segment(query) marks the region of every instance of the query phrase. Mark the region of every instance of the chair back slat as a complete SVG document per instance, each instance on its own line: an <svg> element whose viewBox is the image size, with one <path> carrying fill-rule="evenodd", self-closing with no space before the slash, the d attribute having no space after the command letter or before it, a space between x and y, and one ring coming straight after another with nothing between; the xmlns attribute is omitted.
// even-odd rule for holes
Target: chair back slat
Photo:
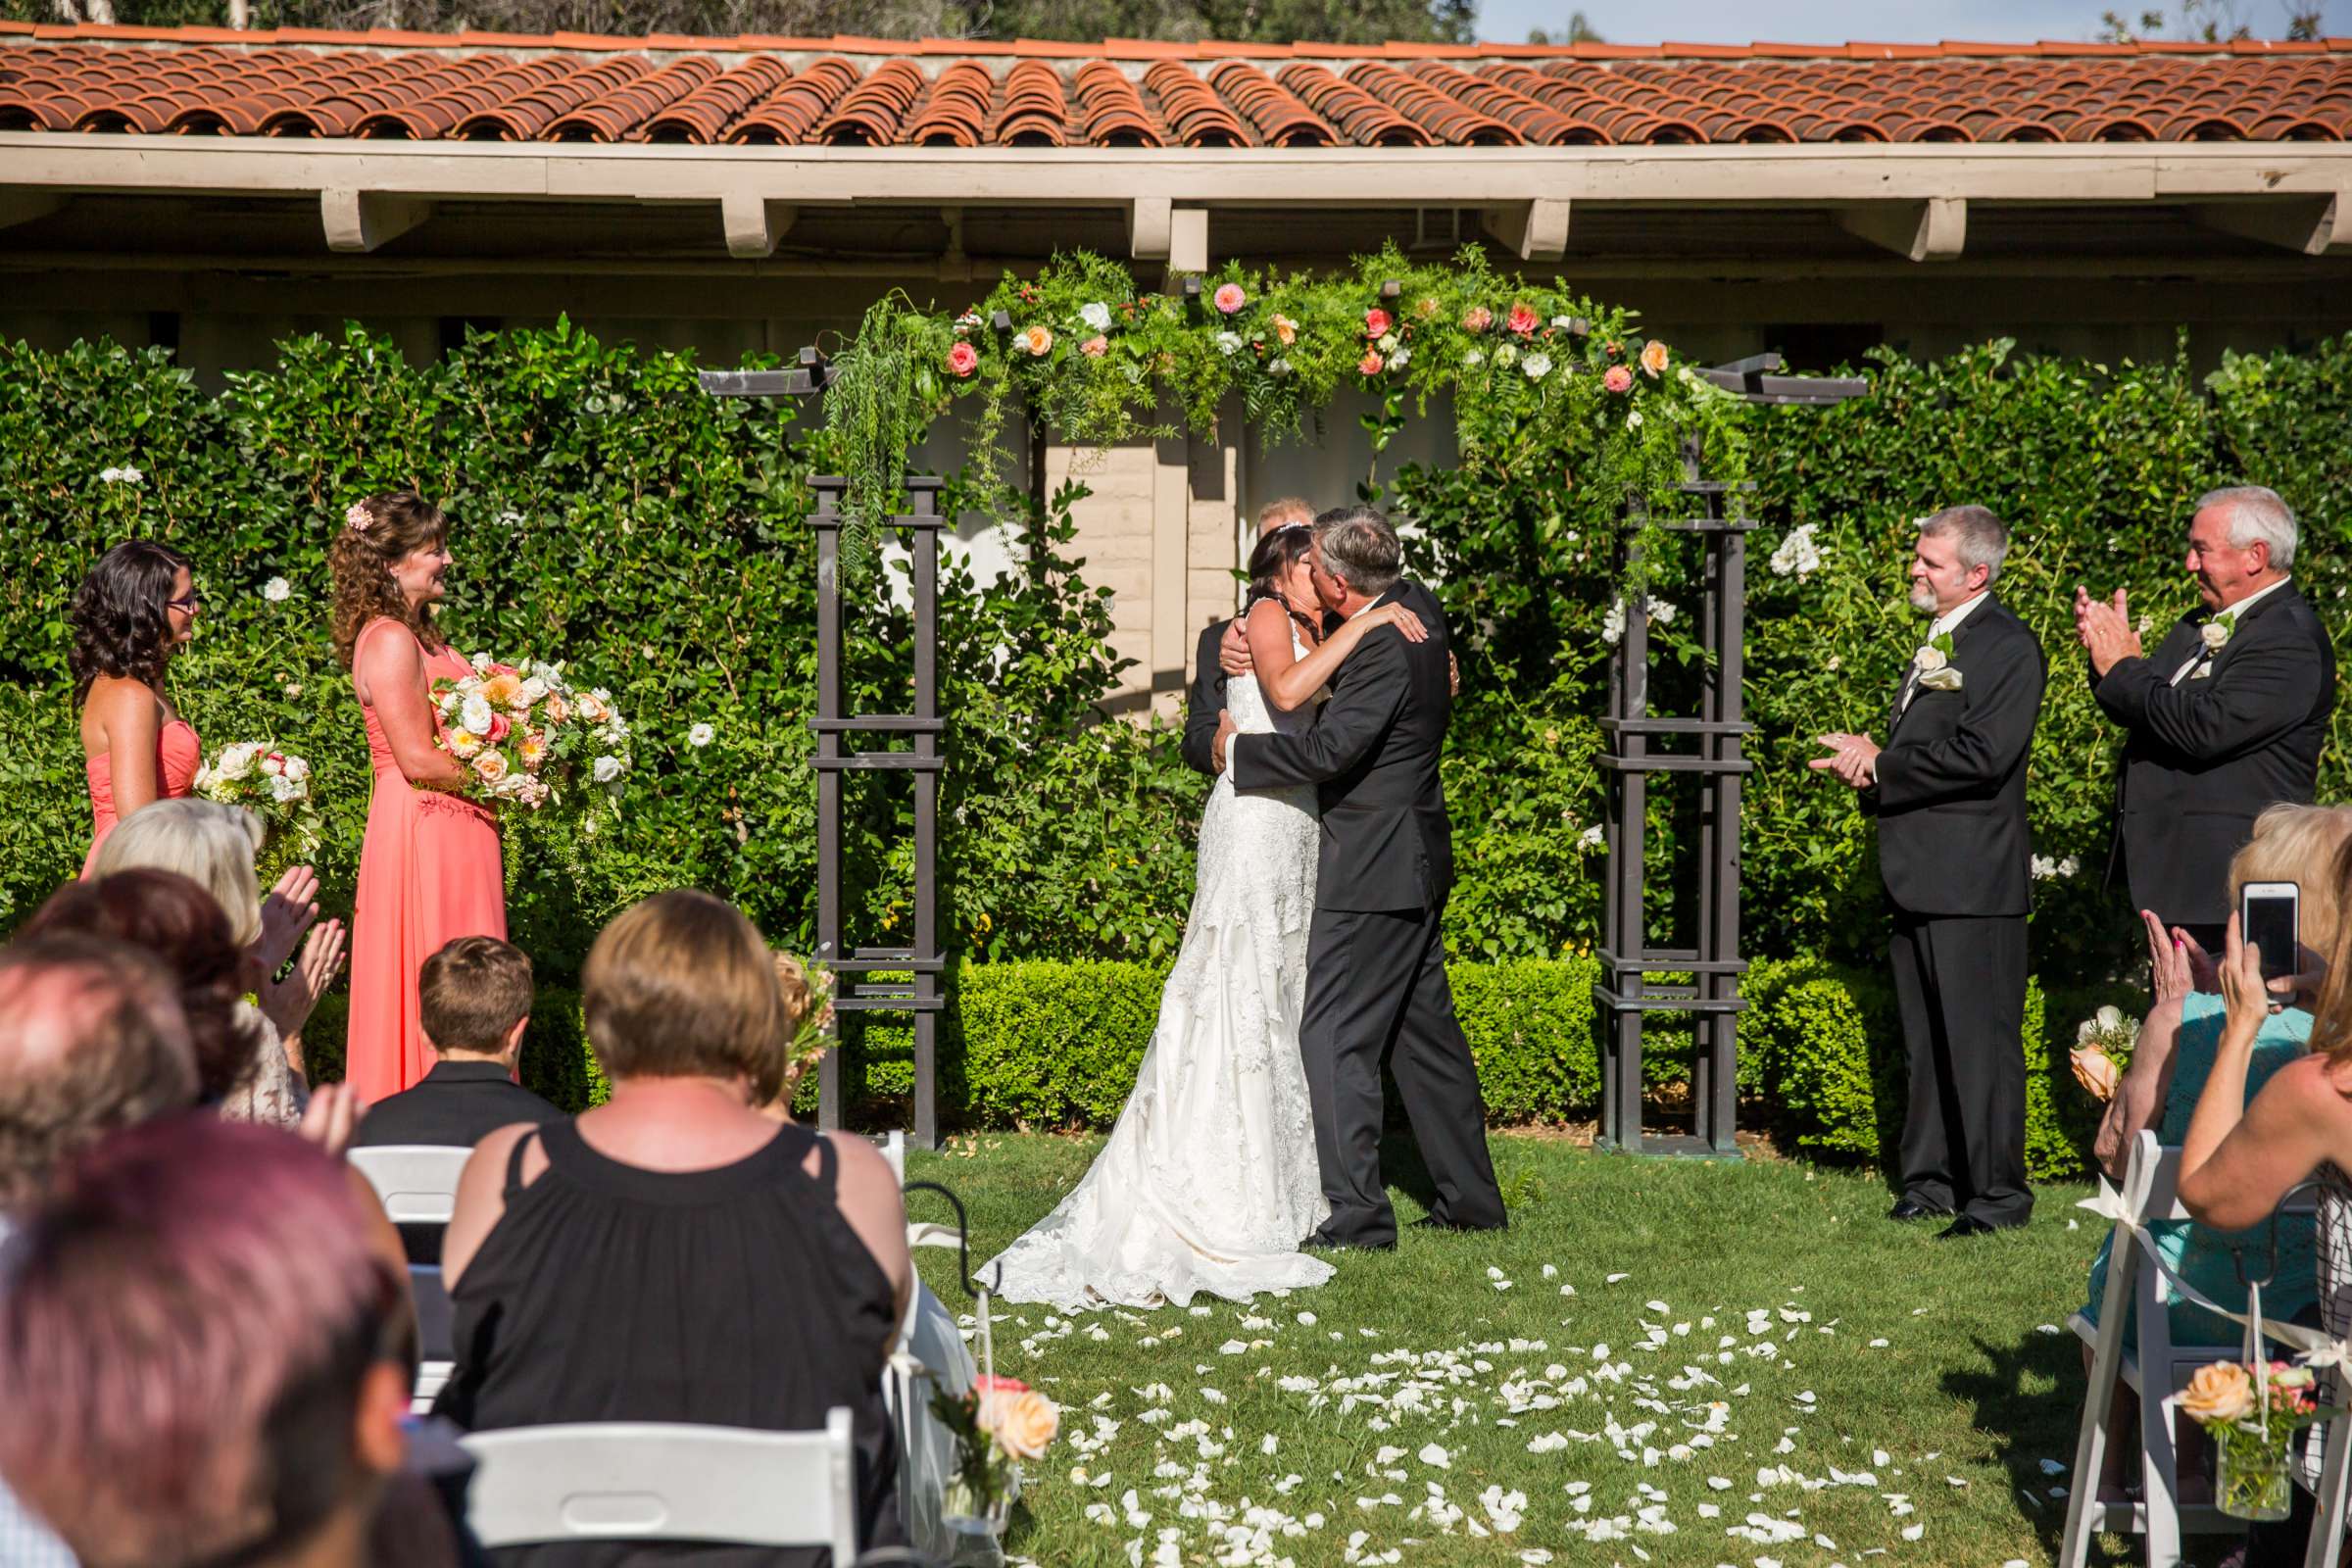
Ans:
<svg viewBox="0 0 2352 1568"><path fill-rule="evenodd" d="M473 1151L469 1148L417 1145L386 1145L351 1149L349 1158L375 1190L390 1219L396 1224L446 1225L451 1221L459 1179Z"/></svg>
<svg viewBox="0 0 2352 1568"><path fill-rule="evenodd" d="M579 1541L695 1542L767 1547L825 1546L845 1566L857 1558L852 1415L846 1407L835 1407L821 1432L773 1432L682 1424L625 1422L566 1424L473 1433L462 1440L478 1464L469 1492L468 1522L487 1547Z"/></svg>

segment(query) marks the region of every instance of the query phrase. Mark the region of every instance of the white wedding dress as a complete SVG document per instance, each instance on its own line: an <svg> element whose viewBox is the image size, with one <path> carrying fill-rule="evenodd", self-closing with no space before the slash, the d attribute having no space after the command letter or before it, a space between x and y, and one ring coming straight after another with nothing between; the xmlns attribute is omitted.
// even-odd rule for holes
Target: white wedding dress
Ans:
<svg viewBox="0 0 2352 1568"><path fill-rule="evenodd" d="M1004 1300L1047 1303L1061 1310L1188 1303L1197 1293L1242 1301L1260 1292L1320 1286L1334 1271L1330 1263L1298 1251L1298 1244L1326 1219L1299 1037L1320 832L1313 787L1237 793L1229 770L1216 780L1200 821L1195 901L1136 1086L1097 1162L1058 1206L981 1273ZM1228 680L1227 706L1240 733L1299 732L1312 725L1312 705L1285 713L1273 710L1252 676Z"/></svg>

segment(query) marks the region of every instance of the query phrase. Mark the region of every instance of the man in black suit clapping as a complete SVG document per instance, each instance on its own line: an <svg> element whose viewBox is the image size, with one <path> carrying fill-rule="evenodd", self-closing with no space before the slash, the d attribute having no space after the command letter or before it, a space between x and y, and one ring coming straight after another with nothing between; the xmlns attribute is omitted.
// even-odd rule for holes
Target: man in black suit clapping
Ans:
<svg viewBox="0 0 2352 1568"><path fill-rule="evenodd" d="M1835 755L1810 762L1856 789L1877 816L1881 870L1893 920L1889 951L1910 1082L1898 1156L1902 1195L1888 1216L1898 1221L1952 1216L1944 1240L2026 1224L2034 1204L2025 1170L2025 1064L2021 1038L2027 978L2030 849L2026 789L2028 757L2045 687L2046 661L2033 633L1989 592L2009 544L2005 528L1986 508L1961 505L1924 519L1910 571L1912 608L1934 616L1889 708L1889 739L1884 749L1867 736L1834 733L1819 738Z"/></svg>
<svg viewBox="0 0 2352 1568"><path fill-rule="evenodd" d="M2282 499L2265 487L2216 489L2199 500L2189 530L2185 565L2196 578L2202 606L2177 621L2152 657L2145 657L2121 589L2105 604L2077 587L2078 635L2088 655L2095 701L2128 732L2118 798L2118 844L2134 905L2176 929L2177 936L2218 956L2228 916L2229 865L2263 808L2281 802L2308 804L2314 799L2317 765L2335 693L2333 655L2326 629L2288 576L2297 546L2297 523Z"/></svg>

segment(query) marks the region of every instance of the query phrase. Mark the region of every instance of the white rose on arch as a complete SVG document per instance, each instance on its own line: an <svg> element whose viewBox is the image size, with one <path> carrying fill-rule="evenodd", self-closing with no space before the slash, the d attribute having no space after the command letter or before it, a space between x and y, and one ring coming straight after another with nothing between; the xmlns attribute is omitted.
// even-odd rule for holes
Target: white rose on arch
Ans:
<svg viewBox="0 0 2352 1568"><path fill-rule="evenodd" d="M1092 302L1081 307L1079 314L1081 320L1097 333L1106 331L1111 323L1111 311L1105 303Z"/></svg>
<svg viewBox="0 0 2352 1568"><path fill-rule="evenodd" d="M598 757L593 763L592 774L596 782L607 784L616 781L622 770L622 764L616 757L607 755Z"/></svg>

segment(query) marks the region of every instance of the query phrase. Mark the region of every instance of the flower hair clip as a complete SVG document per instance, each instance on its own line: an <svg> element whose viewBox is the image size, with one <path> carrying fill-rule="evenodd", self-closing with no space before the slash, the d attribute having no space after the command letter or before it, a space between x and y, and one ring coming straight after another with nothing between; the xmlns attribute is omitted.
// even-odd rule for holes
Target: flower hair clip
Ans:
<svg viewBox="0 0 2352 1568"><path fill-rule="evenodd" d="M348 528L355 532L366 534L370 527L373 519L366 501L359 501L352 504L345 513L344 519Z"/></svg>

